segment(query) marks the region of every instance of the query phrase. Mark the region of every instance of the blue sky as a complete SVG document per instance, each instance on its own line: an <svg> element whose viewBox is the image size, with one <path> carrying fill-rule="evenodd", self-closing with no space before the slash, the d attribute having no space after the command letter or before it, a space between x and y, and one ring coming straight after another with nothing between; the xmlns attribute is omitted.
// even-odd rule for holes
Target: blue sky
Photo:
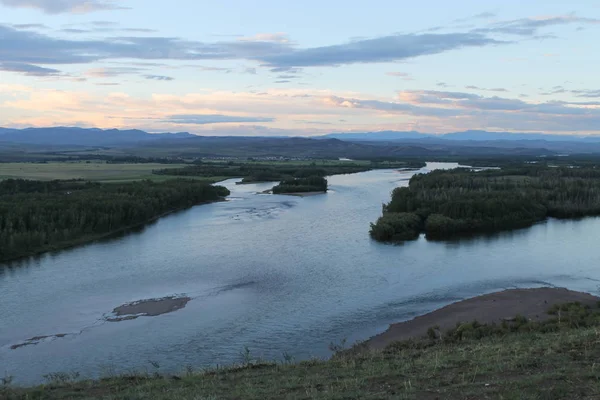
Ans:
<svg viewBox="0 0 600 400"><path fill-rule="evenodd" d="M600 78L596 72L600 59L596 44L600 38L600 2L590 1L432 1L409 2L387 1L352 2L344 1L224 1L216 2L144 0L0 0L0 126L16 127L62 125L110 128L139 128L151 131L183 131L211 135L312 135L342 131L411 130L434 133L473 129L559 133L600 134Z"/></svg>

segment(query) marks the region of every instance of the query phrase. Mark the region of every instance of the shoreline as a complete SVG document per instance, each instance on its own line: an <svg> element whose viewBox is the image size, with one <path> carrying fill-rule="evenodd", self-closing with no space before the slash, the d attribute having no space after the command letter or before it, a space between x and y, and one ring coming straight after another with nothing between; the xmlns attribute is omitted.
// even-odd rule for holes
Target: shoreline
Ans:
<svg viewBox="0 0 600 400"><path fill-rule="evenodd" d="M300 197L309 197L318 195L327 194L327 192L315 191L317 192L298 192L282 193L278 193L278 195L284 195Z"/></svg>
<svg viewBox="0 0 600 400"><path fill-rule="evenodd" d="M227 201L225 197L221 199L201 202L188 207L184 207L171 210L140 223L128 226L109 232L102 234L87 236L78 240L68 242L63 245L57 245L30 252L28 254L4 260L0 260L0 268L9 267L8 263L12 263L25 260L29 258L40 256L44 254L66 250L93 243L99 241L109 239L113 236L124 234L128 231L143 227L160 219L171 214L193 208L193 207Z"/></svg>
<svg viewBox="0 0 600 400"><path fill-rule="evenodd" d="M576 302L586 305L592 305L600 302L600 297L591 294L569 290L565 288L557 288L544 287L540 288L520 289L511 289L478 296L459 301L406 321L391 324L386 331L357 344L370 350L382 350L392 343L413 339L420 339L426 337L428 328L435 327L442 332L455 328L457 324L471 322L475 320L483 324L500 323L513 320L519 315L534 321L543 321L552 318L547 312L553 305Z"/></svg>
<svg viewBox="0 0 600 400"><path fill-rule="evenodd" d="M329 192L320 192L322 191L314 192L300 192L280 193L276 193L278 194L273 193L272 189L269 189L261 192L257 192L257 194L281 195L285 196L306 197L316 196L319 195L326 194Z"/></svg>

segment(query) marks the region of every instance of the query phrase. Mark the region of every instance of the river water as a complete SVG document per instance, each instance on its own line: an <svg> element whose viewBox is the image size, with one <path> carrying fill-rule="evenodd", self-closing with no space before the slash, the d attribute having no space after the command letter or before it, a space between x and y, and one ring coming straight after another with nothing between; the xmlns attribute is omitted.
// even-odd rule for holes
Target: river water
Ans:
<svg viewBox="0 0 600 400"><path fill-rule="evenodd" d="M181 372L185 366L205 367L239 362L246 346L252 356L281 361L284 353L297 360L328 356L330 342L363 340L386 329L388 325L462 299L507 288L553 286L598 293L600 282L600 252L596 246L600 231L600 218L590 218L577 221L548 220L531 228L470 239L441 242L419 240L396 246L376 243L368 235L369 223L377 218L393 187L407 185L412 173L384 170L331 177L329 194L303 198L258 194L273 184L236 185L234 179L222 183L233 191L228 201L195 207L163 218L141 230L120 237L0 267L0 374L11 374L20 385L41 382L45 373L78 371L83 378L142 369L154 370L149 361L158 363L161 372ZM193 298L184 309L168 314L115 323L102 320L116 307L129 301L184 294ZM67 333L64 338L51 338L14 350L10 347L33 337ZM421 172L454 165L431 163Z"/></svg>

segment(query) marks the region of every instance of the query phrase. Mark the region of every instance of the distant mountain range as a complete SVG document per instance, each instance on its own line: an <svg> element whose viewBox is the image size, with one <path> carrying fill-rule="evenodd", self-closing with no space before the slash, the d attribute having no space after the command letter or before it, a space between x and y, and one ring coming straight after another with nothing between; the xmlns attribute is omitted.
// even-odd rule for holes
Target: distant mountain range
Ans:
<svg viewBox="0 0 600 400"><path fill-rule="evenodd" d="M575 141L600 142L600 135L594 136L562 135L557 135L541 133L522 133L500 132L493 132L478 130L463 131L444 134L428 134L415 131L386 131L355 133L333 133L321 137L326 138L334 138L342 140L359 141L393 141L416 140L447 140L470 141L519 141L523 140L532 141L547 141L551 142L562 141L574 142Z"/></svg>
<svg viewBox="0 0 600 400"><path fill-rule="evenodd" d="M68 145L91 146L116 146L136 144L161 140L167 140L197 138L198 136L186 132L174 133L150 133L140 130L126 130L112 129L104 130L95 128L89 129L74 127L50 127L46 128L32 128L22 129L0 128L0 142L39 145ZM581 143L600 142L600 136L555 135L540 133L526 133L492 132L474 130L464 131L438 135L422 133L415 131L387 131L356 133L334 133L318 137L315 139L334 139L357 142L417 142L422 144L441 143L448 141L481 142L512 141L565 142L577 142ZM272 136L268 139L277 139ZM282 139L286 137L278 137Z"/></svg>
<svg viewBox="0 0 600 400"><path fill-rule="evenodd" d="M466 155L527 155L534 156L560 154L600 153L600 136L580 136L477 131L468 131L437 135L428 134L412 131L405 132L391 131L356 133L337 133L311 138L296 137L238 136L198 136L186 132L174 133L149 133L141 130L91 129L72 127L51 127L19 129L0 128L0 147L5 155L18 149L38 152L64 150L74 147L95 148L99 147L118 148L123 154L163 154L200 157L215 156L270 156L329 157L380 157Z"/></svg>
<svg viewBox="0 0 600 400"><path fill-rule="evenodd" d="M67 145L90 146L112 146L154 141L168 139L178 139L194 137L194 135L187 133L167 133L153 134L140 130L123 130L113 129L105 130L93 128L88 129L73 127L51 127L47 128L30 128L19 130L20 129L0 128L0 142L4 142L35 145Z"/></svg>

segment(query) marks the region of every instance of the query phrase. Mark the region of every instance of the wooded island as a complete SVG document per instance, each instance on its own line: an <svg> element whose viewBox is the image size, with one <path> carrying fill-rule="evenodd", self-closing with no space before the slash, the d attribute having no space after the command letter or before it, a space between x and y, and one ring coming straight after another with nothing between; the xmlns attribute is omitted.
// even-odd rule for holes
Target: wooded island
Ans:
<svg viewBox="0 0 600 400"><path fill-rule="evenodd" d="M395 188L390 203L383 206L383 214L376 223L371 224L370 234L375 240L387 242L414 240L422 233L433 239L445 239L457 236L527 227L548 217L563 218L575 218L600 214L600 170L593 167L577 167L524 166L494 170L474 171L469 169L439 170L426 174L419 174L412 177L408 187Z"/></svg>

